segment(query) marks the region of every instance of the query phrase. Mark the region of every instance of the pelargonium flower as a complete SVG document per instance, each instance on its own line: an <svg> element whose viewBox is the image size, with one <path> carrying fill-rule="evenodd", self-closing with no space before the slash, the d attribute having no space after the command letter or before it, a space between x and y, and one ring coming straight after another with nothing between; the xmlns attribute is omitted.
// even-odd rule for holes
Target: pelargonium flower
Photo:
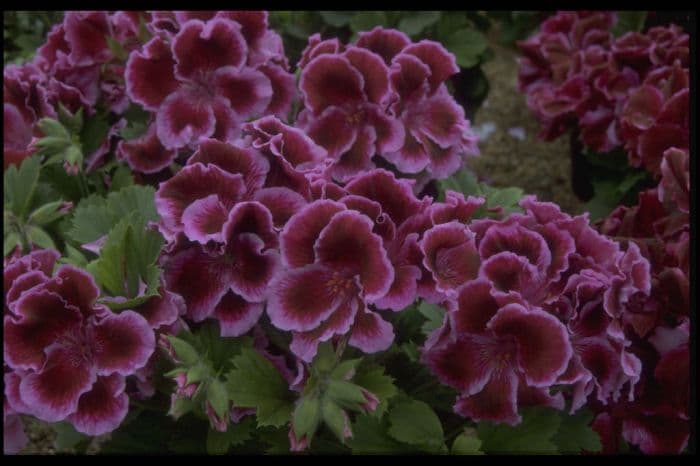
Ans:
<svg viewBox="0 0 700 466"><path fill-rule="evenodd" d="M276 49L269 60L251 59L251 45L246 39L252 40L257 44L272 45L258 37L260 32L265 36L266 14L262 30L248 21L246 13L229 15L222 13L205 21L180 17L183 22L177 25L178 30L171 38L156 36L144 46L143 50L132 52L127 63L126 74L127 91L131 99L150 111L156 112L157 135L165 148L175 149L194 144L200 139L212 137L227 141L238 135L242 120L268 112L283 116L289 111L293 94L293 76L286 72L286 68L272 61L278 54ZM276 48L281 44L271 44Z"/></svg>
<svg viewBox="0 0 700 466"><path fill-rule="evenodd" d="M456 412L477 421L484 420L517 424L521 419L518 413L518 401L522 399L559 408L564 406L562 394L551 395L549 389L566 369L573 352L566 327L552 315L538 308L531 308L522 301L497 295L488 280L480 279L469 282L460 289L456 302L449 308L447 317L443 326L430 335L423 350L423 360L440 381L457 389L461 393L454 407Z"/></svg>
<svg viewBox="0 0 700 466"><path fill-rule="evenodd" d="M421 243L425 262L448 309L449 320L425 342L424 359L442 381L462 391L462 396L455 407L456 411L469 417L518 423L517 404L546 404L563 409L563 399L553 398L542 388L557 385L568 387L572 397L572 412L578 410L594 393L601 406L617 402L626 387L629 401L634 399L634 389L640 378L641 362L627 347L631 344L622 328L643 325L649 314L637 308L640 301L648 299L650 291L649 263L634 245L623 252L619 246L592 229L585 216L571 217L561 212L556 205L527 196L519 202L525 214L515 213L504 219L477 219L465 224L453 220L432 226L425 231ZM558 335L545 337L569 349L553 351L568 357L553 369L545 385L527 378L527 368L504 362L499 366L490 360L486 348L484 360L465 357L466 363L450 363L450 351L474 351L484 345L502 349L504 336L489 332L500 310L514 306L520 310L509 313L533 315L532 320L557 329ZM479 393L490 380L486 374L498 367L510 370L498 380L508 395L487 391ZM468 216L478 204L464 202L463 213ZM465 337L454 328L461 325L465 332L482 336ZM491 408L499 406L498 414L483 410L482 403ZM527 336L527 344L536 344L535 336ZM519 351L525 351L523 343L516 346ZM444 207L432 214L445 212ZM478 392L480 398L470 398Z"/></svg>
<svg viewBox="0 0 700 466"><path fill-rule="evenodd" d="M625 331L637 334L628 350L636 355L642 360L640 382L635 386L634 402L623 399L613 404L594 406L597 415L592 427L600 434L605 452L613 452L621 437L647 454L679 453L686 447L689 436L689 366L688 321L690 313L690 294L688 253L689 243L689 220L687 211L688 169L686 152L672 147L666 151L661 165L662 177L658 187L639 193L639 203L633 207L620 206L599 225L600 231L617 238L627 247L626 277L617 279L622 286L612 287L606 293L606 298L619 296L627 299L628 306L607 306L616 313L619 321L617 333ZM640 270L640 254L648 261L649 281L635 279ZM646 296L635 291L636 282L651 290Z"/></svg>
<svg viewBox="0 0 700 466"><path fill-rule="evenodd" d="M426 197L420 200L414 194L414 181L397 177L387 170L375 169L375 170L354 176L346 185L347 194L361 197L378 204L381 211L375 222L382 222L384 231L395 230L390 236L383 235L386 251L395 271L393 282L389 290L384 296L374 303L378 308L399 311L411 304L417 296L424 297L432 297L435 286L429 272L424 269L422 253L419 246L419 240L424 231L431 226L428 211L431 199Z"/></svg>
<svg viewBox="0 0 700 466"><path fill-rule="evenodd" d="M155 339L149 323L140 315L130 310L115 314L105 307L94 303L100 292L89 274L69 265L59 267L55 275L27 290L13 303L11 313L4 318L4 361L14 372L7 382L6 394L13 409L29 414L48 422L69 421L78 431L91 435L99 435L115 429L125 417L128 409L128 397L125 393L125 377L144 366L153 352L155 345Z"/></svg>
<svg viewBox="0 0 700 466"><path fill-rule="evenodd" d="M310 362L316 353L317 345L337 335L349 335L348 344L369 353L384 350L391 344L394 335L391 326L368 306L387 293L394 278L394 270L383 247L382 238L373 232L374 221L339 202L328 200L319 200L309 204L290 218L280 236L281 255L287 268L276 277L270 285L267 306L267 311L271 321L277 328L294 332L290 350L304 361Z"/></svg>
<svg viewBox="0 0 700 466"><path fill-rule="evenodd" d="M400 98L390 106L405 127L403 144L396 150L380 153L384 158L396 165L399 171L407 173L418 173L425 169L431 178L444 179L460 169L466 157L478 155L477 138L471 131L469 121L465 119L464 110L448 93L445 83L448 78L459 71L453 55L437 42L424 40L414 44L408 45L392 58L389 76L392 88Z"/></svg>
<svg viewBox="0 0 700 466"><path fill-rule="evenodd" d="M360 33L355 45L344 46L335 39L321 41L318 35L311 36L299 64L303 70L300 84L305 106L296 123L326 149L333 161L331 172L336 179L344 181L353 175L373 168L372 156L378 155L395 165L398 171L411 174L423 172L428 179L447 177L461 166L464 157L477 154L476 139L470 129L463 110L449 95L443 83L459 70L452 56L437 42L425 41L415 44L402 32L375 27L372 31Z"/></svg>
<svg viewBox="0 0 700 466"><path fill-rule="evenodd" d="M272 226L272 216L265 206L255 201L245 201L237 204L225 215L221 233L221 247L214 250L193 242L164 257L165 277L167 288L183 296L187 306L186 316L197 322L213 316L220 321L222 336L237 336L251 329L261 315L268 285L278 270L279 259L277 235Z"/></svg>
<svg viewBox="0 0 700 466"><path fill-rule="evenodd" d="M381 57L367 50L349 45L342 53L318 53L303 68L299 84L305 108L296 121L313 139L328 151L328 156L335 160L331 172L334 178L343 181L353 174L375 167L371 160L375 154L393 151L400 147L403 136L403 126L384 110L393 97L388 78L388 69ZM309 47L317 47L310 43Z"/></svg>
<svg viewBox="0 0 700 466"><path fill-rule="evenodd" d="M688 147L688 104L687 97L688 35L675 25L653 28L645 33L629 32L614 40L610 30L616 20L612 13L560 12L544 21L538 34L518 44L524 56L520 59L519 86L527 95L528 104L544 126L539 136L545 139L555 139L573 126L579 130L581 141L596 152L608 152L622 145L628 153L630 164L643 167L658 175L663 152L671 146Z"/></svg>
<svg viewBox="0 0 700 466"><path fill-rule="evenodd" d="M679 61L672 66L658 69L648 75L640 87L631 92L621 111L621 122L623 135L625 139L625 146L628 151L630 163L634 166L643 166L653 174L660 174L660 165L665 151L673 146L686 150L689 146L689 92L688 69L681 66Z"/></svg>

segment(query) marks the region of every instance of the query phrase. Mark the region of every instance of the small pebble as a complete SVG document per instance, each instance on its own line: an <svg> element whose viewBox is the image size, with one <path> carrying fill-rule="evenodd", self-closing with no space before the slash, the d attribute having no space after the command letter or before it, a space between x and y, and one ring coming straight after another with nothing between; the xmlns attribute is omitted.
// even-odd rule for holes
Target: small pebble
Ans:
<svg viewBox="0 0 700 466"><path fill-rule="evenodd" d="M526 139L526 136L524 128L520 127L510 127L507 132L510 136L521 141Z"/></svg>

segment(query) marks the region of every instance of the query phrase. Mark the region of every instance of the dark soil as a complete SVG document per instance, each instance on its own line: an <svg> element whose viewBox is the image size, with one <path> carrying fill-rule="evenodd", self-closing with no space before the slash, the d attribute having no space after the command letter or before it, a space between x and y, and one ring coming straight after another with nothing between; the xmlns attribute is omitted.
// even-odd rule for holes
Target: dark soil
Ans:
<svg viewBox="0 0 700 466"><path fill-rule="evenodd" d="M517 64L515 51L492 43L496 57L482 66L491 87L488 96L481 108L477 110L473 124L477 130L492 129L493 133L480 139L481 156L474 159L470 164L479 177L496 187L519 186L527 193L537 195L539 200L555 202L565 211L572 214L581 213L582 204L573 193L571 185L571 166L569 140L565 135L552 142L541 141L536 136L540 128L532 113L527 107L524 96L517 88Z"/></svg>

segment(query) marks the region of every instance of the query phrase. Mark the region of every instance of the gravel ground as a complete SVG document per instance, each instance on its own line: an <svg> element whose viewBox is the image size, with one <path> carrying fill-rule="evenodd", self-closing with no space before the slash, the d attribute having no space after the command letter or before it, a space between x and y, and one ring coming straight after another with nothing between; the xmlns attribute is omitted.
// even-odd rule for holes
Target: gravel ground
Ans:
<svg viewBox="0 0 700 466"><path fill-rule="evenodd" d="M560 205L563 210L573 214L581 212L582 204L574 195L571 189L571 171L568 142L566 136L552 142L539 141L536 137L539 127L526 105L524 96L517 90L517 67L515 51L493 44L496 53L494 59L483 66L490 83L490 93L483 105L477 112L472 125L483 134L480 143L481 156L473 160L471 164L479 177L497 187L519 186L527 193L536 194L540 200L553 201ZM48 424L26 417L25 422L29 443L21 454L56 454L54 446L56 434ZM95 453L97 449L94 444L87 453ZM72 453L66 451L57 453Z"/></svg>
<svg viewBox="0 0 700 466"><path fill-rule="evenodd" d="M568 137L564 136L552 142L540 141L536 136L540 127L526 104L524 95L517 89L517 71L516 52L492 43L496 57L482 66L490 84L490 91L486 100L476 114L472 123L482 135L480 143L481 156L472 160L471 165L480 178L496 187L519 186L528 194L536 194L539 200L556 202L565 211L573 214L581 212L582 204L573 194L571 186L571 168Z"/></svg>

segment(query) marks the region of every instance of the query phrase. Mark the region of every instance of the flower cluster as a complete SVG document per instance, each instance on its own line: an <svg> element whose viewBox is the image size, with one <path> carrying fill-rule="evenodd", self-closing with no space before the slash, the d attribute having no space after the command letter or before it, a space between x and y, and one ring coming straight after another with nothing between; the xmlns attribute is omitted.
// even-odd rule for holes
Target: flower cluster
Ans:
<svg viewBox="0 0 700 466"><path fill-rule="evenodd" d="M477 219L465 225L454 221L435 226L425 233L420 246L448 310L444 323L427 339L423 353L424 361L442 382L461 391L454 408L457 413L475 420L486 420L516 424L520 421L519 406L543 405L564 409L565 397L570 399L572 412L580 408L591 396L604 405L617 401L625 391L627 400L634 400L633 389L639 378L641 367L639 359L627 349L631 342L621 330L626 309L650 293L649 265L634 245L623 252L618 244L597 233L588 223L586 216L571 217L561 212L556 205L526 197L520 202L525 214L515 213L503 220ZM555 394L551 391L555 385L566 389Z"/></svg>
<svg viewBox="0 0 700 466"><path fill-rule="evenodd" d="M135 170L154 171L169 165L179 149L187 147L194 148L201 138L213 138L228 142L238 136L243 122L252 117L268 114L287 117L295 93L294 78L287 70L288 66L280 36L267 28L267 13L258 11L243 12L178 12L154 15L149 25L154 32L153 37L141 48L130 52L124 75L127 93L131 100L155 115L151 130L140 143L150 149L133 148L124 150L132 156L125 158ZM133 154L160 152L160 157L148 157L143 161ZM158 158L159 163L154 165L153 158ZM157 150L158 143L163 146Z"/></svg>
<svg viewBox="0 0 700 466"><path fill-rule="evenodd" d="M18 163L36 150L31 143L40 132L36 124L43 117L56 118L59 104L72 112L82 109L86 115L93 116L101 108L117 116L123 114L130 104L123 81L124 73L123 64L110 46L110 40L118 40L123 51L138 47L140 38L139 23L149 17L148 13L104 12L82 12L70 11L65 14L63 22L55 25L32 61L21 65L10 65L4 68L4 117L6 122L4 144L4 167ZM100 162L102 157L108 152L110 139L113 134L109 134L104 142L92 154L85 154L89 167Z"/></svg>
<svg viewBox="0 0 700 466"><path fill-rule="evenodd" d="M85 272L70 265L62 266L52 273L58 253L50 250L40 250L9 262L4 272L5 305L4 324L5 401L13 412L29 414L48 422L68 421L80 432L95 436L111 431L119 425L127 414L129 399L125 392L125 378L144 366L155 349L155 338L151 326L143 316L129 309L116 315L105 306L96 303L99 291L92 277Z"/></svg>
<svg viewBox="0 0 700 466"><path fill-rule="evenodd" d="M519 83L521 90L527 94L527 103L544 126L540 136L547 140L556 138L574 126L578 128L582 142L594 151L607 152L622 145L628 153L630 164L636 167L642 166L658 176L663 152L671 146L688 147L689 130L688 111L689 82L688 78L689 36L676 25L650 28L646 33L629 32L618 38L613 37L611 30L617 19L613 12L569 12L558 13L542 23L539 33L518 44L523 55L520 60Z"/></svg>
<svg viewBox="0 0 700 466"><path fill-rule="evenodd" d="M600 407L594 425L604 442L605 451L615 451L621 438L638 445L643 452L651 454L675 453L683 450L689 439L689 311L690 307L689 258L689 153L676 147L665 150L661 166L662 179L658 187L639 193L639 203L632 207L620 206L601 223L600 230L633 248L638 248L649 261L651 270L650 296L628 307L622 317L635 336L630 350L639 356L643 363L642 379L638 386L635 403L620 402L612 406Z"/></svg>
<svg viewBox="0 0 700 466"><path fill-rule="evenodd" d="M373 155L378 155L402 174L421 174L425 180L446 178L462 166L466 157L477 155L476 140L462 109L449 94L445 82L459 70L453 56L439 43L427 40L414 43L402 32L375 27L372 31L360 33L355 44L344 46L336 39L321 40L318 34L311 36L299 64L301 70L300 86L304 107L296 123L329 152L327 156L334 161L330 168L333 177L341 181L374 167Z"/></svg>

